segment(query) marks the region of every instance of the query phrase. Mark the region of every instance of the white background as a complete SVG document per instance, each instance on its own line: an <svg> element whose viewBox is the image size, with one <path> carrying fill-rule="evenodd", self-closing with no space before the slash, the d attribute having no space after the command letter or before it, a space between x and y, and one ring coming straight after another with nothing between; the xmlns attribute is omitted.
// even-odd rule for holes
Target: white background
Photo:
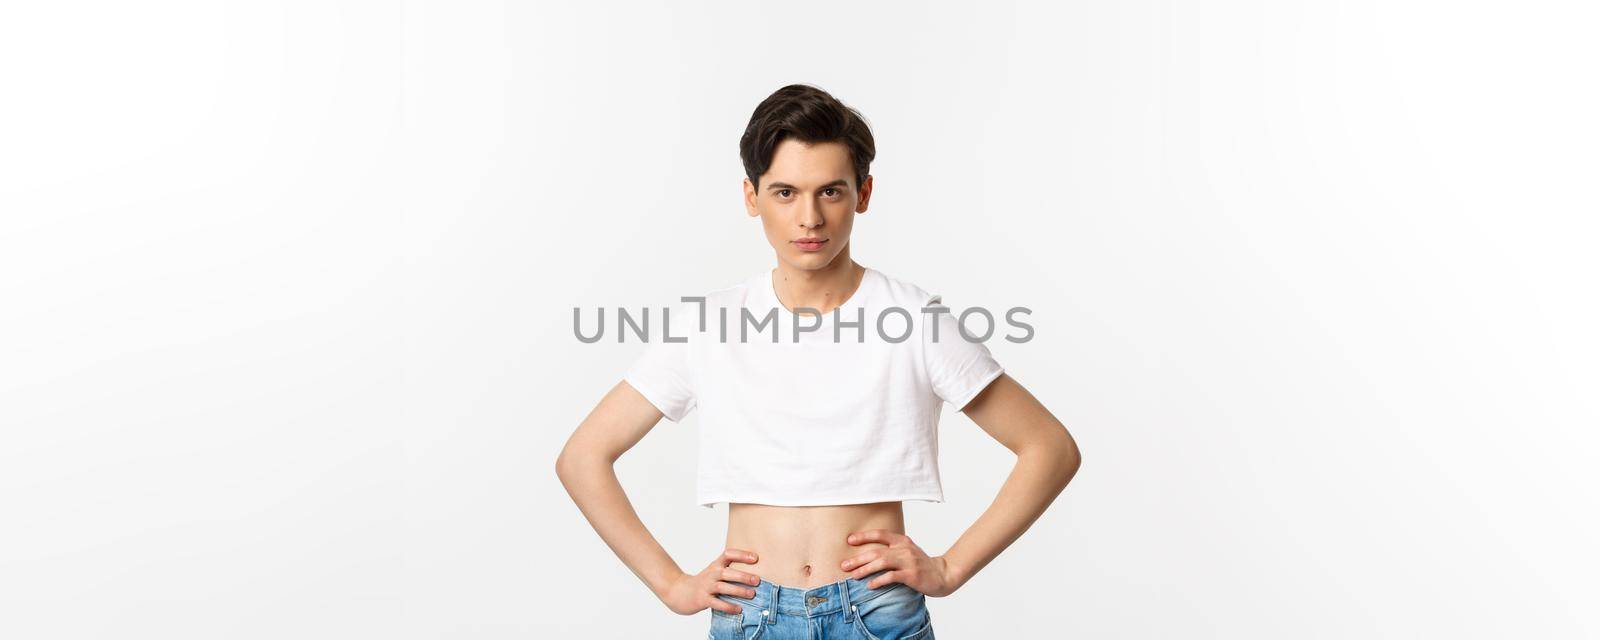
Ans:
<svg viewBox="0 0 1600 640"><path fill-rule="evenodd" d="M0 633L7 638L699 638L709 617L670 614L592 533L552 473L557 449L643 345L579 342L570 330L573 306L657 306L730 284L775 262L740 201L737 141L754 105L784 83L813 82L865 113L877 135L876 194L852 241L858 261L942 294L950 306L1032 307L1033 343L991 342L995 355L1071 429L1086 456L1078 478L1025 536L957 594L928 602L940 638L1418 638L1578 637L1595 632L1598 299L1596 12L1582 2L1143 2L947 6L836 3L535 6L523 3L10 3L0 13ZM685 569L699 570L722 548L726 512L693 505L694 420L659 425L618 467L640 516ZM946 413L941 432L947 503L908 505L910 533L929 552L942 552L987 505L1009 470L1010 455L959 414Z"/></svg>

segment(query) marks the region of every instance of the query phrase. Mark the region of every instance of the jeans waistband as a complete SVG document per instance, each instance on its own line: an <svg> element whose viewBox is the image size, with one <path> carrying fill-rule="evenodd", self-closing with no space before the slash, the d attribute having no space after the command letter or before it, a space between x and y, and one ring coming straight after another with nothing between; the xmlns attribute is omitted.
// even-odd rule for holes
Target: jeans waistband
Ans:
<svg viewBox="0 0 1600 640"><path fill-rule="evenodd" d="M761 608L757 615L764 611L800 616L819 616L841 611L846 603L857 605L897 589L910 589L902 583L891 583L875 589L870 589L866 586L873 579L888 572L884 569L861 580L848 578L829 584L807 589L777 584L763 579L755 588L756 594L753 599L724 595L720 597Z"/></svg>

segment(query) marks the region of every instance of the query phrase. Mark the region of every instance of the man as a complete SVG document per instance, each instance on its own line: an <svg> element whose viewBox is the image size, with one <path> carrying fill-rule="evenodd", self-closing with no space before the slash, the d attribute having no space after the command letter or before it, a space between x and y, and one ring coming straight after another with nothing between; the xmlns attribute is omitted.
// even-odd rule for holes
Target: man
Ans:
<svg viewBox="0 0 1600 640"><path fill-rule="evenodd" d="M758 105L741 142L746 213L759 219L778 260L775 269L708 295L703 311L733 307L735 325L695 334L685 342L654 344L575 430L556 463L559 477L586 518L621 560L674 612L686 615L712 608L712 638L802 638L933 638L932 626L922 598L951 595L1024 532L1074 477L1081 460L1074 438L1034 397L995 363L985 347L960 338L949 314L904 327L915 339L897 341L881 320L850 321L845 311L862 318L867 306L938 304L938 296L853 261L849 241L855 216L866 213L873 186L867 169L876 149L861 115L816 87L791 84ZM696 574L684 573L642 524L617 479L611 464L665 417L676 423L697 406L702 412L700 503L728 502L727 550ZM1017 456L1015 467L988 510L942 555L930 556L905 533L902 500L942 501L936 462L936 423L941 400L954 406ZM783 321L766 329L786 335L806 317L807 343L748 338L749 325L764 312ZM679 328L707 315L683 306L668 322Z"/></svg>

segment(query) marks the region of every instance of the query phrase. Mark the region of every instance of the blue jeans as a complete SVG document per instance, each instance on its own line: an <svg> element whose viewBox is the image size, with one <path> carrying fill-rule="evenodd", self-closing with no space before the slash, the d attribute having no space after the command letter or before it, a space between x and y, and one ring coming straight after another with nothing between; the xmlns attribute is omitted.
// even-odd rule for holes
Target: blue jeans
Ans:
<svg viewBox="0 0 1600 640"><path fill-rule="evenodd" d="M721 594L716 597L742 607L742 615L729 614L713 608L709 640L934 640L931 618L925 604L926 597L903 583L892 583L876 589L867 589L867 582L885 572L879 572L863 580L848 578L831 584L808 589L779 585L763 580L755 588L756 594L753 599Z"/></svg>

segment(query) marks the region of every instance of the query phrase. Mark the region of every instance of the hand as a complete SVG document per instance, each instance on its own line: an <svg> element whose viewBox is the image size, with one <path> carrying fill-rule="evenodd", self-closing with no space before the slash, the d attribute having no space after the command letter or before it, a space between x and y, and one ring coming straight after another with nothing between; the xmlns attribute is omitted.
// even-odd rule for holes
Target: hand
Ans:
<svg viewBox="0 0 1600 640"><path fill-rule="evenodd" d="M902 583L927 596L939 597L950 595L959 585L943 556L930 557L906 535L882 529L853 532L847 536L846 543L853 545L876 543L886 544L888 548L874 548L841 562L841 570L850 571L850 577L859 580L883 570L890 570L869 582L867 586L874 589L896 582Z"/></svg>
<svg viewBox="0 0 1600 640"><path fill-rule="evenodd" d="M754 586L758 586L761 580L760 576L728 567L733 562L753 563L757 561L756 554L744 550L728 548L705 569L695 575L681 574L669 583L661 599L673 612L683 615L692 615L710 607L735 615L741 614L742 608L737 604L728 602L716 597L717 593L749 598L755 597Z"/></svg>

